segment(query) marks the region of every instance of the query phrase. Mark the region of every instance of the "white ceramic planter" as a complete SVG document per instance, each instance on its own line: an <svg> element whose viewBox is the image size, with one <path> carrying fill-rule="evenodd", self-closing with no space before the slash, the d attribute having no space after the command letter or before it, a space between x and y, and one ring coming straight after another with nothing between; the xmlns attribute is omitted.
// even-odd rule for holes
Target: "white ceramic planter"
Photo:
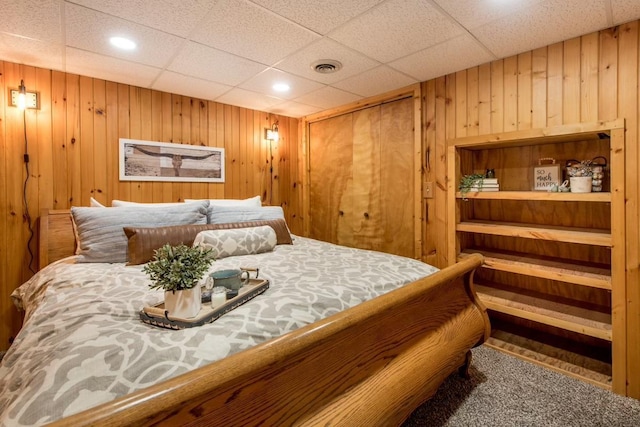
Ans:
<svg viewBox="0 0 640 427"><path fill-rule="evenodd" d="M591 192L592 188L592 177L570 177L570 188L571 192L576 193L587 193Z"/></svg>
<svg viewBox="0 0 640 427"><path fill-rule="evenodd" d="M170 317L191 318L195 317L199 312L201 308L201 286L197 286L191 289L178 291L165 291L165 299L164 304L165 308L168 312Z"/></svg>

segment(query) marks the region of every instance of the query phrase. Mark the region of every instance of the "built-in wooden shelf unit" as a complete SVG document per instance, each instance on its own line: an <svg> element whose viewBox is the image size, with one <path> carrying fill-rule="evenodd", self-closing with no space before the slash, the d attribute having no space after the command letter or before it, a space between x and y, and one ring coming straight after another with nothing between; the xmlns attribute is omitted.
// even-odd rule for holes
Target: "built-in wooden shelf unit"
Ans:
<svg viewBox="0 0 640 427"><path fill-rule="evenodd" d="M472 253L482 253L486 262L474 275L475 290L488 310L492 321L492 336L485 345L625 395L626 380L625 301L624 119L609 122L583 123L546 128L452 139L447 141L448 203L448 260L458 260ZM599 156L607 158L606 176L603 191L587 193L533 191L533 168L540 158L552 158L564 166L568 160L589 160ZM458 186L463 175L482 173L488 169L494 169L501 191L459 193Z"/></svg>

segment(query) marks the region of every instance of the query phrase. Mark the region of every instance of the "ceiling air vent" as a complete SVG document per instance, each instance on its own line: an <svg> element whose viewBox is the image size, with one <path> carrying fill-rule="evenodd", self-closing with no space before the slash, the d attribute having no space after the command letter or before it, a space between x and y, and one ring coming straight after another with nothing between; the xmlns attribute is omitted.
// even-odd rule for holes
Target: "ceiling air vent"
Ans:
<svg viewBox="0 0 640 427"><path fill-rule="evenodd" d="M336 72L342 68L342 64L338 61L334 60L329 60L323 59L325 60L320 60L315 62L311 64L312 68L317 72L323 74L328 74Z"/></svg>

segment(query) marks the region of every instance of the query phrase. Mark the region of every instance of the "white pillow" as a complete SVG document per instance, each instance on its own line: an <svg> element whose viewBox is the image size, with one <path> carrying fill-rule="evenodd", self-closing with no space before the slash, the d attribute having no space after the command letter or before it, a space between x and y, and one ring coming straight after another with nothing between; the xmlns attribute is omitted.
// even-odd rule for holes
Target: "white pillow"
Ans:
<svg viewBox="0 0 640 427"><path fill-rule="evenodd" d="M209 199L210 206L234 206L257 207L262 207L261 198L259 195L254 197L245 199ZM199 199L185 199L185 202L197 201Z"/></svg>
<svg viewBox="0 0 640 427"><path fill-rule="evenodd" d="M123 229L125 227L157 227L173 225L206 224L208 201L197 203L182 203L177 206L164 206L160 207L144 206L130 206L115 208L107 207L99 209L88 207L71 207L71 213L78 246L76 254L79 255L78 262L94 262L107 263L126 262L128 258L128 241Z"/></svg>
<svg viewBox="0 0 640 427"><path fill-rule="evenodd" d="M222 224L240 222L245 222L259 220L264 220L285 219L282 207L278 206L251 207L239 206L210 206L207 214L209 223L214 224Z"/></svg>
<svg viewBox="0 0 640 427"><path fill-rule="evenodd" d="M202 231L196 235L193 245L211 249L214 258L218 259L232 256L256 254L272 251L277 243L277 239L276 234L273 228L269 226L258 226L245 228L212 230Z"/></svg>
<svg viewBox="0 0 640 427"><path fill-rule="evenodd" d="M139 207L144 206L150 207L167 206L183 205L185 203L181 202L155 203L149 203L135 202L119 200L112 200L111 205L113 207L137 206Z"/></svg>
<svg viewBox="0 0 640 427"><path fill-rule="evenodd" d="M102 207L102 208L106 207L106 206L102 204L94 198L92 197L90 197L90 206L93 207Z"/></svg>

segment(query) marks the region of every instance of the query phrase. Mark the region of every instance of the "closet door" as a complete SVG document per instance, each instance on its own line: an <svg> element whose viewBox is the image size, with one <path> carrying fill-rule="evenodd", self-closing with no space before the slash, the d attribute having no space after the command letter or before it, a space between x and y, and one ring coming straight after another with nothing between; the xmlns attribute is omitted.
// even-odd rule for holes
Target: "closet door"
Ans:
<svg viewBox="0 0 640 427"><path fill-rule="evenodd" d="M414 157L413 100L408 98L375 106L316 122L310 124L309 140L310 174L310 237L343 245L386 252L413 257L415 236L413 213L414 199L414 173Z"/></svg>
<svg viewBox="0 0 640 427"><path fill-rule="evenodd" d="M353 149L352 114L345 114L310 124L309 140L310 196L310 237L315 239L349 246L353 246L353 233L352 216L353 212L352 181Z"/></svg>
<svg viewBox="0 0 640 427"><path fill-rule="evenodd" d="M402 100L381 104L380 159L380 192L381 196L380 209L380 231L379 238L383 243L383 251L409 257L415 257L415 237L414 204L416 195L415 182L415 175L421 172L415 168L414 115L413 99L407 98Z"/></svg>

